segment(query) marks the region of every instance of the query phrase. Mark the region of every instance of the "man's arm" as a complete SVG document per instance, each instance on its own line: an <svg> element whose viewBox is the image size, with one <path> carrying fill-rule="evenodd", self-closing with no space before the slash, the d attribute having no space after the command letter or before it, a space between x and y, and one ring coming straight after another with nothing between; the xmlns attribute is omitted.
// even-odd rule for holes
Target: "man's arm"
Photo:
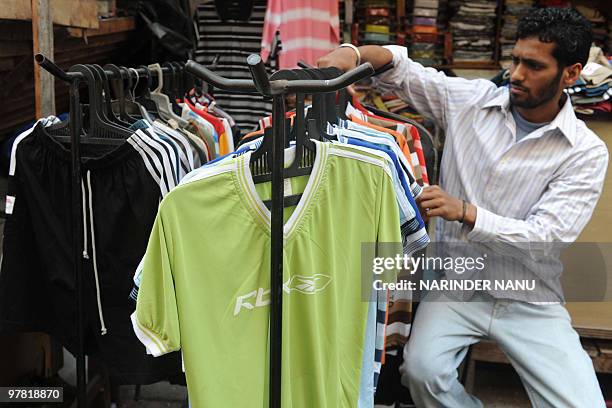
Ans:
<svg viewBox="0 0 612 408"><path fill-rule="evenodd" d="M492 82L484 79L470 80L454 77L447 77L444 73L431 68L427 68L409 58L406 48L394 45L381 47L369 45L358 47L362 62L370 62L376 69L393 61L394 68L380 75L376 80L376 85L380 90L394 92L402 99L406 101L421 114L435 121L439 127L446 129L448 124L448 119L453 117L454 113L472 106L479 100L493 93L497 88ZM319 67L335 66L344 71L348 71L356 66L358 57L355 51L348 47L342 47L319 59L317 63Z"/></svg>
<svg viewBox="0 0 612 408"><path fill-rule="evenodd" d="M469 241L478 242L498 242L502 243L519 242L527 243L544 242L574 242L590 219L601 194L608 164L608 152L604 145L577 153L581 157L569 165L555 178L551 181L540 199L532 208L529 214L523 219L516 219L496 214L484 208L478 207L474 227L466 236Z"/></svg>
<svg viewBox="0 0 612 408"><path fill-rule="evenodd" d="M341 47L322 57L317 62L317 64L320 68L332 66L336 67L345 72L356 67L357 63L357 56L354 50L348 47ZM375 70L393 61L393 53L381 46L371 45L367 45L365 46L358 47L361 57L361 63L370 62L373 66Z"/></svg>

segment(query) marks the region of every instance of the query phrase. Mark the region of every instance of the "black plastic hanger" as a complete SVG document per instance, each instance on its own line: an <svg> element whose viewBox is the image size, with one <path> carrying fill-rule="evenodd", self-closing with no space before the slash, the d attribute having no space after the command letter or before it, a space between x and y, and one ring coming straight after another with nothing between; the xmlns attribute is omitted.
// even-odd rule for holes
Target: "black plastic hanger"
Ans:
<svg viewBox="0 0 612 408"><path fill-rule="evenodd" d="M126 98L124 87L125 87L126 74L124 70L113 64L108 64L103 67L103 69L112 72L115 76L115 78L111 80L110 86L112 87L113 93L116 99L111 102L111 108L114 112L118 111L119 117L121 120L127 123L132 124L138 120L128 114L126 106L128 102ZM127 77L129 77L128 73Z"/></svg>
<svg viewBox="0 0 612 408"><path fill-rule="evenodd" d="M338 124L338 118L336 102L336 93L334 92L322 94L325 101L323 111L324 122L322 124L321 130L326 133L327 127L327 123ZM318 78L323 80L332 79L339 76L337 68L331 67L326 68L316 69L312 70Z"/></svg>
<svg viewBox="0 0 612 408"><path fill-rule="evenodd" d="M101 117L102 108L100 105L100 95L95 94L101 91L97 85L98 79L90 68L82 64L78 64L71 67L70 72L80 72L85 77L85 81L87 85L89 98L89 109L88 128L86 133L82 127L76 131L81 134L80 143L96 145L112 145L116 146L124 144L126 139L131 136L131 132L112 123L107 122ZM65 134L66 123L60 125L62 126L54 125L44 129L57 140L66 143L71 143L71 138Z"/></svg>
<svg viewBox="0 0 612 408"><path fill-rule="evenodd" d="M159 109L157 103L151 99L150 89L151 90L153 83L153 76L151 71L147 66L143 65L138 67L139 69L143 69L145 72L142 88L142 90L136 98L136 102L141 104L147 111L153 113L155 116L160 117ZM135 95L139 93L135 91Z"/></svg>
<svg viewBox="0 0 612 408"><path fill-rule="evenodd" d="M177 83L178 79L177 76L176 67L170 62L162 63L162 67L168 68L169 72L167 76L164 74L164 86L163 91L168 97L174 113L180 116L182 111L182 110L178 105L176 101L178 96L177 93Z"/></svg>
<svg viewBox="0 0 612 408"><path fill-rule="evenodd" d="M102 97L102 111L106 116L109 121L114 123L127 129L130 127L130 123L122 120L117 116L114 113L112 109L112 95L111 95L109 79L100 65L94 64L89 66L97 77L100 91L99 95Z"/></svg>
<svg viewBox="0 0 612 408"><path fill-rule="evenodd" d="M343 88L337 92L336 114L337 118L344 120L350 119L346 116L346 111L348 104L349 98L349 94L347 88ZM341 70L335 67L329 67L328 72L328 79L332 79L337 77L343 74Z"/></svg>
<svg viewBox="0 0 612 408"><path fill-rule="evenodd" d="M271 181L272 157L272 141L273 137L271 128L265 128L262 143L251 155L250 160L250 165L254 183L261 183ZM270 80L286 79L288 80L295 79L294 75L290 70L276 71L270 78ZM285 135L287 139L289 138L290 124L285 118Z"/></svg>
<svg viewBox="0 0 612 408"><path fill-rule="evenodd" d="M175 75L176 79L175 86L175 95L177 100L182 101L183 97L185 93L185 76L183 70L183 68L180 63L176 62L170 63L174 66L175 70Z"/></svg>
<svg viewBox="0 0 612 408"><path fill-rule="evenodd" d="M123 79L122 83L124 86L127 82L127 91L125 87L123 89L125 101L125 108L127 117L127 121L132 123L138 120L142 119L141 105L136 102L133 94L132 93L133 86L133 82L131 73L129 69L125 67L120 67L120 73Z"/></svg>

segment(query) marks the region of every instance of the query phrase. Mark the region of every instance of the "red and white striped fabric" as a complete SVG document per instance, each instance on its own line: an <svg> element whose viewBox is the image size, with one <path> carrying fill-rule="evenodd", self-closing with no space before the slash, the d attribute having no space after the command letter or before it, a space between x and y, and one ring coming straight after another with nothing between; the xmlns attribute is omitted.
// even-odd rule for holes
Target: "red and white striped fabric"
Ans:
<svg viewBox="0 0 612 408"><path fill-rule="evenodd" d="M339 13L337 1L321 0L268 0L263 32L261 57L264 61L268 59L276 32L279 31L282 44L282 49L279 55L279 68L284 69L297 67L297 63L300 59L312 65L321 57L337 47L340 42Z"/></svg>

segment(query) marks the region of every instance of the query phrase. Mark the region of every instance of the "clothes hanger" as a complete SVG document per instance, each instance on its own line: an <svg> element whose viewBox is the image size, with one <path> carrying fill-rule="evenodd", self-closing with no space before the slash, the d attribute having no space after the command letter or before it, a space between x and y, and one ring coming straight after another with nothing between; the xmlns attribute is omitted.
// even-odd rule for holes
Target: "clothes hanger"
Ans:
<svg viewBox="0 0 612 408"><path fill-rule="evenodd" d="M124 84L124 86L127 81L127 89L123 87L125 102L125 108L127 117L132 119L136 121L142 119L141 108L140 104L136 103L132 90L136 87L132 85L133 83L131 72L128 68L124 67L119 67L123 80L122 84ZM133 70L136 75L136 85L138 85L139 79L139 75L137 70L133 69Z"/></svg>
<svg viewBox="0 0 612 408"><path fill-rule="evenodd" d="M109 83L109 79L105 72L101 66L96 64L91 64L90 67L98 79L101 91L100 93L103 103L102 105L104 114L105 114L109 121L113 122L127 129L132 125L127 122L122 120L117 116L114 113L112 109L112 97Z"/></svg>
<svg viewBox="0 0 612 408"><path fill-rule="evenodd" d="M109 145L116 146L124 144L126 139L131 136L131 132L112 123L106 122L101 115L102 109L100 105L100 94L101 90L98 86L98 80L93 71L85 65L78 64L71 67L70 72L78 72L84 75L88 90L89 101L88 130L84 132L82 125L76 130L81 136L80 143L94 145ZM45 129L53 138L61 142L67 143L71 143L71 138L65 135L63 128L58 129L58 125L54 125ZM67 125L65 122L62 127L65 129Z"/></svg>
<svg viewBox="0 0 612 408"><path fill-rule="evenodd" d="M334 92L323 93L323 100L325 101L323 105L323 122L319 124L322 126L320 128L324 133L327 129L327 123L338 124L338 114L336 111L336 93ZM335 75L336 71L330 67L328 68L313 68L312 72L317 78L323 80L332 79L339 75Z"/></svg>
<svg viewBox="0 0 612 408"><path fill-rule="evenodd" d="M315 118L317 114L315 110L320 108L320 104L317 107L311 106L307 114L303 113L304 120L302 123L299 123L299 127L294 127L296 132L302 132L302 125L307 131L307 137L304 138L309 141L313 140L323 141L323 137L317 126L317 122ZM303 69L295 69L294 71L298 77L298 79L305 80L313 79L313 77ZM304 113L305 111L305 94L296 94L296 120L298 113L298 102L303 108ZM314 104L315 99L319 100L318 95L313 95L312 103Z"/></svg>
<svg viewBox="0 0 612 408"><path fill-rule="evenodd" d="M102 137L107 137L111 138L118 137L125 139L131 136L132 132L128 128L130 124L120 121L112 112L110 101L110 89L108 85L106 74L102 74L103 70L99 65L94 64L84 66L90 71L94 79L94 87L93 88L96 105L94 107L94 118L98 118L102 121L94 121L95 126L94 133L95 137L99 132ZM90 107L90 118L91 116L91 105Z"/></svg>
<svg viewBox="0 0 612 408"><path fill-rule="evenodd" d="M169 122L172 120L184 126L187 122L174 112L170 99L167 94L161 93L161 91L164 85L164 77L161 65L159 64L153 64L148 67L157 73L158 80L158 84L154 91L151 94L151 98L157 103L161 118Z"/></svg>
<svg viewBox="0 0 612 408"><path fill-rule="evenodd" d="M135 97L135 101L144 107L146 111L153 113L156 117L160 117L159 107L156 101L151 98L151 90L153 83L153 76L151 71L149 67L145 65L142 65L137 68L145 70L145 74L143 83L140 94L134 90Z"/></svg>
<svg viewBox="0 0 612 408"><path fill-rule="evenodd" d="M183 97L185 93L185 74L182 67L180 63L176 62L171 62L175 69L175 92L176 100L182 101Z"/></svg>
<svg viewBox="0 0 612 408"><path fill-rule="evenodd" d="M312 97L312 106L307 117L307 126L309 138L322 141L327 141L336 139L336 137L327 133L327 128L328 116L332 122L338 122L335 113L335 106L334 94L314 94ZM311 68L307 68L297 71L302 73L303 79L307 79L324 80L328 79L326 74L322 70Z"/></svg>
<svg viewBox="0 0 612 408"><path fill-rule="evenodd" d="M272 157L272 147L273 133L271 128L264 129L264 134L262 144L251 154L250 161L250 166L253 177L254 183L261 183L271 181ZM270 78L270 80L285 79L290 80L294 78L293 74L287 70L275 72ZM286 127L285 137L289 138L289 129L288 122L287 120L283 121Z"/></svg>
<svg viewBox="0 0 612 408"><path fill-rule="evenodd" d="M343 88L337 92L336 116L338 119L346 120L350 119L346 116L346 111L348 104L349 98L349 94L347 88ZM335 67L329 67L327 71L328 75L328 79L332 79L337 77L341 75L342 71Z"/></svg>
<svg viewBox="0 0 612 408"><path fill-rule="evenodd" d="M182 110L178 105L176 101L178 97L177 75L176 68L171 62L167 62L161 65L169 70L168 75L164 77L164 93L168 96L172 111L179 116Z"/></svg>
<svg viewBox="0 0 612 408"><path fill-rule="evenodd" d="M130 116L127 111L126 106L128 102L124 90L126 75L124 70L113 64L106 64L102 69L110 71L117 77L111 80L110 85L116 98L117 99L111 102L111 108L113 112L118 112L119 118L123 121L130 124L135 123L138 119Z"/></svg>

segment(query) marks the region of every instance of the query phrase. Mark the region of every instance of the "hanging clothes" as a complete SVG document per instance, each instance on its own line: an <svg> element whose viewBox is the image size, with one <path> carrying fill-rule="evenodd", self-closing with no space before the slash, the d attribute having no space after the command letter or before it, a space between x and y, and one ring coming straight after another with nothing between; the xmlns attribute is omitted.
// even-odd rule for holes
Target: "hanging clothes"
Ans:
<svg viewBox="0 0 612 408"><path fill-rule="evenodd" d="M162 201L146 254L136 311L132 316L134 331L154 356L181 349L183 353L191 403L195 406L239 406L264 404L268 394L266 376L261 374L268 362L268 312L267 304L269 285L269 242L270 214L263 203L270 195L269 183L254 185L249 164L250 152L203 168L192 178ZM283 323L284 351L282 360L284 377L294 379L283 383L283 406L357 406L361 392L364 342L371 304L363 299L360 276L361 248L353 242L400 242L399 216L389 166L379 153L367 153L349 146L315 142L317 153L311 176L288 179L292 192L304 192L298 205L285 211L285 285ZM232 373L231 380L217 374L222 371ZM222 237L225 251L216 250ZM349 223L346 219L358 219L368 222ZM342 314L328 312L338 309Z"/></svg>
<svg viewBox="0 0 612 408"><path fill-rule="evenodd" d="M279 54L279 66L283 69L296 67L300 59L312 65L316 65L317 59L332 51L340 44L339 6L337 1L315 0L268 0L263 35L261 43L261 56L265 62L273 51L272 46L276 33L279 32L282 48Z"/></svg>
<svg viewBox="0 0 612 408"><path fill-rule="evenodd" d="M247 57L251 54L259 54L266 9L266 0L253 0L250 17L246 20L242 20L240 16L229 14L226 19L221 19L213 2L205 2L198 5L197 12L197 20L199 39L194 59L199 63L214 70L218 74L229 79L251 79L250 71L245 63ZM247 94L240 94L214 89L214 97L218 104L226 112L231 115L243 130L247 132L255 128L259 117L269 115L271 111L271 102L262 99L259 95ZM268 61L267 66L271 70L275 68L275 61Z"/></svg>
<svg viewBox="0 0 612 408"><path fill-rule="evenodd" d="M131 276L145 249L160 199L177 184L171 158L173 151L145 131L137 130L120 147L82 144L82 175L83 258L85 333L85 353L106 363L115 382L119 384L146 384L166 379L181 373L180 356L176 353L157 360L147 356L131 329L128 318L133 309L127 297L131 288ZM59 339L70 351L75 352L77 343L75 299L76 283L73 273L71 203L71 151L51 137L42 121L15 140L11 159L3 247L3 260L0 272L0 332L25 331L43 331Z"/></svg>

